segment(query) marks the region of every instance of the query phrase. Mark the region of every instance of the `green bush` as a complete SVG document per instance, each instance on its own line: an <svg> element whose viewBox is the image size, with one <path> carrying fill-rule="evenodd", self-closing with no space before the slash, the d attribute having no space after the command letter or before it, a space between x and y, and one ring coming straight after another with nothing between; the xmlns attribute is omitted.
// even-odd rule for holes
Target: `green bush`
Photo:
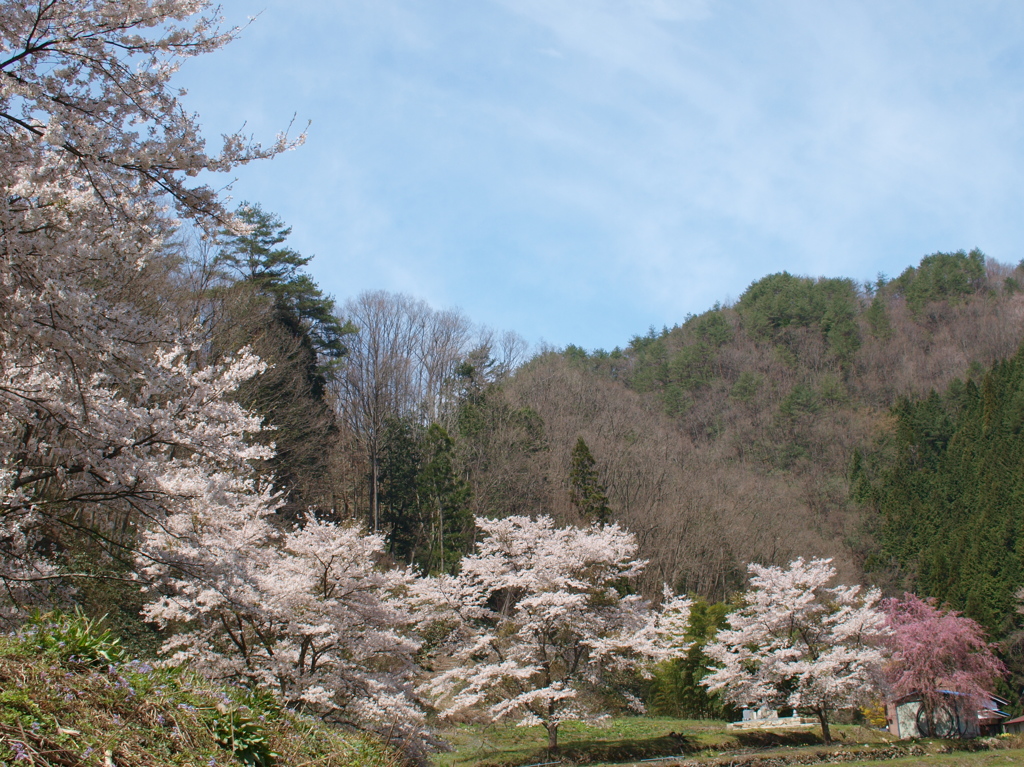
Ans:
<svg viewBox="0 0 1024 767"><path fill-rule="evenodd" d="M233 708L218 712L213 716L212 730L219 744L231 752L244 764L250 767L272 767L279 755L272 751L264 728L260 722L254 719L250 713L240 708Z"/></svg>
<svg viewBox="0 0 1024 767"><path fill-rule="evenodd" d="M62 662L89 666L114 664L122 661L124 657L119 638L115 637L109 629L102 626L105 618L91 619L77 608L71 615L57 611L44 613L35 612L22 629L23 635L45 653L57 656Z"/></svg>

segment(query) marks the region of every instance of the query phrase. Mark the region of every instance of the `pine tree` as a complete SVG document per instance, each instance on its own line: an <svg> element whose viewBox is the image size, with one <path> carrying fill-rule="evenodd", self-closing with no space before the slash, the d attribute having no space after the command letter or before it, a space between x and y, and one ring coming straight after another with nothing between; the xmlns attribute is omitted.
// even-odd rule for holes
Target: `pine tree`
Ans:
<svg viewBox="0 0 1024 767"><path fill-rule="evenodd" d="M596 462L589 448L583 438L579 437L571 453L570 482L570 499L584 518L605 524L610 520L611 512L605 487L601 482L596 467Z"/></svg>
<svg viewBox="0 0 1024 767"><path fill-rule="evenodd" d="M245 234L229 235L214 262L225 283L214 289L211 297L222 315L213 328L214 348L229 353L248 346L269 364L266 371L239 388L238 402L262 415L267 429L261 437L266 444L274 443L275 455L261 467L274 477L275 489L285 494L285 502L279 511L281 519L301 523L310 507L322 514L334 512L335 501L331 476L332 455L339 434L333 408L328 400L328 380L346 351L343 340L354 329L336 317L334 303L302 270L311 259L283 245L291 231L279 218L256 205L244 204L239 208L236 216L250 228Z"/></svg>
<svg viewBox="0 0 1024 767"><path fill-rule="evenodd" d="M420 555L421 568L428 573L454 572L457 568L471 541L474 524L469 505L471 491L467 482L457 475L453 463L453 442L447 432L438 424L433 424L426 430L423 447L423 463L417 476L417 486L423 511L421 517L430 522L427 547Z"/></svg>
<svg viewBox="0 0 1024 767"><path fill-rule="evenodd" d="M236 213L237 218L251 229L243 234L228 234L225 245L216 260L216 265L225 272L232 273L259 293L272 298L278 321L293 328L296 333L308 337L321 365L327 365L340 359L346 352L344 337L356 331L352 325L344 322L336 315L334 299L325 294L303 269L312 260L312 256L304 256L289 247L280 247L291 234L291 227L286 227L279 217L262 209L258 204L243 203Z"/></svg>
<svg viewBox="0 0 1024 767"><path fill-rule="evenodd" d="M391 555L403 564L412 565L426 542L426 525L422 515L417 479L423 460L423 428L410 418L395 418L387 419L383 436L380 463L380 519Z"/></svg>

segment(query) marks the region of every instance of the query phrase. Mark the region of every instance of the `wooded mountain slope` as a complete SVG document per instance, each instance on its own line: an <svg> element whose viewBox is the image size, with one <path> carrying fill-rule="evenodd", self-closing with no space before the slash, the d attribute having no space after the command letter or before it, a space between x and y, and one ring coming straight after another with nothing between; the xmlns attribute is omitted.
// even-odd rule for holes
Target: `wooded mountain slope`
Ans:
<svg viewBox="0 0 1024 767"><path fill-rule="evenodd" d="M863 492L855 499L850 482L856 456L869 455L878 472L898 457L893 448L898 419L891 407L928 396L969 375L979 376L999 360L1014 356L1024 336L1024 295L1018 291L1024 274L973 251L930 255L895 279L860 285L849 279L815 279L780 273L758 280L731 306L717 306L674 327L635 337L625 349L590 352L575 347L539 354L488 396L490 410L532 415L543 425L542 449L514 450L514 423L494 424L487 434L489 454L465 465L478 498L486 495L490 514L507 513L527 497L569 520L581 514L571 501L571 452L581 437L588 446L615 519L638 533L642 554L651 559L648 588L665 581L696 596L722 600L743 582L747 561L778 565L798 556L833 556L844 580L861 580L867 562L873 578L895 590L914 585L919 567L906 556L888 556L884 541L876 539L878 504Z"/></svg>
<svg viewBox="0 0 1024 767"><path fill-rule="evenodd" d="M879 546L867 562L868 570L912 574L919 590L967 612L997 635L1004 635L1014 628L1022 572L1024 509L1024 438L1024 351L981 374L952 384L942 395L934 392L922 399L902 398L894 408L894 427L876 453L855 464L852 478L854 495L871 508Z"/></svg>
<svg viewBox="0 0 1024 767"><path fill-rule="evenodd" d="M1016 490L981 522L973 496L924 514L930 497L953 496L938 473L924 477L917 464L952 466L943 452L958 429L978 429L989 411L965 395L1011 375L992 366L1015 356L1024 336L1024 270L986 260L980 252L934 253L893 280L862 284L843 278L817 279L780 273L757 280L730 306L717 306L676 326L634 337L625 349L589 352L577 347L544 351L520 365L521 343L513 336L481 332L456 311L437 312L411 297L371 292L347 301L333 327L339 353L323 354L302 330L284 322L301 314L281 297L297 278L268 270L277 262L301 266L307 260L279 246L288 230L258 211L267 221L267 242L244 243L249 272L208 294L214 353L252 343L274 366L241 393L265 415L279 453L273 468L288 499L280 520L287 525L311 505L317 515L360 519L386 536L391 557L429 572L456 569L460 555L473 547L473 517L547 513L568 522L609 517L636 533L648 566L642 588L653 596L665 584L712 602L727 598L745 582L747 562L783 565L797 557L832 556L843 581L875 580L894 594L905 588L948 600L1002 635L1011 628L1013 592L1022 586L1014 545L1020 521L1004 509ZM1012 427L979 465L1014 461ZM998 545L965 563L965 540L982 549L996 536ZM977 465L956 475L971 483L986 481ZM266 316L282 317L280 339L267 333ZM316 306L321 294L301 284L296 289ZM973 566L1000 573L973 580Z"/></svg>

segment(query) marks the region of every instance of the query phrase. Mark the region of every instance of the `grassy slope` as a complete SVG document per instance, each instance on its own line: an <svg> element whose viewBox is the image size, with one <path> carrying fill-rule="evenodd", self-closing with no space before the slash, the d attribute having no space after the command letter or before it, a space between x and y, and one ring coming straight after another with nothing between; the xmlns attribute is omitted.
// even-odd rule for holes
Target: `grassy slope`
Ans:
<svg viewBox="0 0 1024 767"><path fill-rule="evenodd" d="M636 717L612 719L599 726L570 723L559 728L562 763L603 767L644 764L672 767L676 765L730 765L740 766L824 763L837 751L843 751L843 764L940 765L972 767L1024 764L1024 749L942 753L971 743L926 742L919 744L894 743L889 733L859 726L834 726L835 744L829 748L822 746L818 729L736 732L727 730L722 722ZM541 727L519 728L507 725L460 725L443 734L455 751L434 756L434 767L517 767L550 761L543 747L546 737ZM671 756L680 758L641 762Z"/></svg>
<svg viewBox="0 0 1024 767"><path fill-rule="evenodd" d="M734 732L726 730L723 722L649 717L624 717L610 719L596 726L570 721L559 728L560 751L563 758L581 761L612 763L684 754L695 754L777 746L793 747L820 743L818 731L774 731ZM438 767L509 767L545 761L546 735L542 727L519 727L503 725L461 725L441 734L455 749L452 753L436 755L434 763ZM850 728L837 727L838 737L853 738L858 742L889 742L886 734L860 727Z"/></svg>
<svg viewBox="0 0 1024 767"><path fill-rule="evenodd" d="M320 765L324 767L397 767L400 761L377 741L340 731L275 708L269 701L241 700L235 692L211 685L189 673L171 669L156 669L140 661L109 664L95 653L84 662L58 642L48 647L35 635L0 637L0 763L71 767L112 764L139 767L237 765Z"/></svg>

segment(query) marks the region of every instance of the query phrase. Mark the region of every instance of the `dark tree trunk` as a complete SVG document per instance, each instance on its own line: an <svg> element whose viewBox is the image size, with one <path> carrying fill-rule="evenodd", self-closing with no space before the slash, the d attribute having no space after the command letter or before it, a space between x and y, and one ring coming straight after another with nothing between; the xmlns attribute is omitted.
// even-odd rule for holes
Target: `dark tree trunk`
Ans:
<svg viewBox="0 0 1024 767"><path fill-rule="evenodd" d="M558 752L557 732L558 728L558 724L545 724L548 735L548 751L553 754Z"/></svg>
<svg viewBox="0 0 1024 767"><path fill-rule="evenodd" d="M823 741L825 745L831 745L832 741L827 718L827 711L823 708L818 708L816 711L822 731Z"/></svg>

